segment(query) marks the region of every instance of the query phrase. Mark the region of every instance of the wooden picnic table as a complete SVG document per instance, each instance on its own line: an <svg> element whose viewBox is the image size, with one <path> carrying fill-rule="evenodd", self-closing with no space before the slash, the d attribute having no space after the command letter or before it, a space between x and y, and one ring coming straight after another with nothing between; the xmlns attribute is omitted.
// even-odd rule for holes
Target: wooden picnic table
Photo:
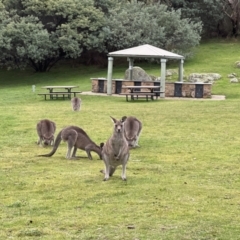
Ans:
<svg viewBox="0 0 240 240"><path fill-rule="evenodd" d="M151 100L154 100L154 97L158 98L159 94L163 92L160 91L161 86L150 85L138 86L134 86L130 85L132 86L122 86L122 89L127 89L130 91L125 93L120 93L120 95L126 95L126 101L128 101L128 96L131 96L131 100L134 100L134 95L138 99L139 96L143 96L146 97L147 102L149 96ZM149 91L146 91L147 90Z"/></svg>
<svg viewBox="0 0 240 240"><path fill-rule="evenodd" d="M44 86L40 88L45 89L46 89L50 92L46 93L40 93L37 95L41 95L45 96L45 101L47 98L47 96L50 96L50 99L54 99L54 97L55 95L55 98L59 98L60 95L64 100L66 96L67 99L71 99L71 94L75 95L73 96L75 97L77 93L81 93L81 91L72 91L72 89L80 87L78 86L74 86L62 85L64 86L59 85L55 85L53 86ZM53 91L56 89L63 89L67 91Z"/></svg>

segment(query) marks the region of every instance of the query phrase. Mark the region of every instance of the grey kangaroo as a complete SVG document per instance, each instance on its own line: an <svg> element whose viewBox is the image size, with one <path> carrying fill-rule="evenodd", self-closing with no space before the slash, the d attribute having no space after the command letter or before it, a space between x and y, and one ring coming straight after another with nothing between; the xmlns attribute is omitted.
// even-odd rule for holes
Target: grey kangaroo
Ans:
<svg viewBox="0 0 240 240"><path fill-rule="evenodd" d="M113 133L112 135L103 146L102 155L103 160L105 165L105 170L101 171L101 172L105 174L104 181L108 180L110 176L112 176L115 171L117 167L117 166L122 165L122 180L126 180L126 166L130 155L128 146L128 142L124 136L124 121L120 120L119 121L112 117L111 118L114 124Z"/></svg>
<svg viewBox="0 0 240 240"><path fill-rule="evenodd" d="M81 99L77 97L75 97L71 99L72 110L75 111L80 111L81 103Z"/></svg>
<svg viewBox="0 0 240 240"><path fill-rule="evenodd" d="M128 142L129 147L139 147L138 142L140 135L140 134L142 130L142 125L141 121L136 118L137 117L130 116L128 117L124 116L123 118L122 116L122 121L124 121L124 134Z"/></svg>
<svg viewBox="0 0 240 240"><path fill-rule="evenodd" d="M52 145L54 144L54 136L56 128L56 124L52 121L47 119L43 119L38 122L36 126L38 137L39 135L39 138L37 142L37 144L41 146Z"/></svg>
<svg viewBox="0 0 240 240"><path fill-rule="evenodd" d="M60 131L57 136L52 151L48 154L43 155L39 155L37 156L51 157L56 152L58 147L62 139L65 142L67 142L68 148L66 156L67 159L74 159L78 158L76 154L78 148L82 150L86 151L89 159L92 160L91 150L92 151L96 152L99 156L101 160L102 159L102 155L101 153L103 145L103 143L100 144L100 146L96 145L90 138L84 130L76 126L68 126ZM73 152L72 152L72 147L73 149L74 147Z"/></svg>

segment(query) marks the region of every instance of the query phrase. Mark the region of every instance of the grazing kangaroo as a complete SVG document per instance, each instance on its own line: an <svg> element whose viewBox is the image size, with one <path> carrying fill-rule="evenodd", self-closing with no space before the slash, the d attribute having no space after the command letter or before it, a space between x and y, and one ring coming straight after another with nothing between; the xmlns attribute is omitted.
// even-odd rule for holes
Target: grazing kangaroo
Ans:
<svg viewBox="0 0 240 240"><path fill-rule="evenodd" d="M81 99L77 97L75 97L71 99L72 110L75 111L80 111L81 103Z"/></svg>
<svg viewBox="0 0 240 240"><path fill-rule="evenodd" d="M111 117L114 124L113 134L112 135L103 146L102 155L103 160L105 165L105 171L100 171L105 174L104 181L108 180L110 176L112 176L115 171L117 167L117 166L122 165L122 174L121 176L123 180L126 180L126 166L130 155L128 145L128 143L124 136L124 121L121 120L119 121L112 117Z"/></svg>
<svg viewBox="0 0 240 240"><path fill-rule="evenodd" d="M48 154L43 155L39 155L37 156L51 157L56 151L61 141L62 140L68 144L68 150L66 156L67 159L73 159L77 158L76 153L78 148L86 151L89 159L92 160L91 150L92 151L96 152L99 156L101 160L102 159L102 155L101 150L102 152L103 143L100 144L100 146L96 145L90 138L84 130L76 126L68 126L60 131L57 136L52 151ZM72 147L73 149L74 147L72 154L71 156Z"/></svg>
<svg viewBox="0 0 240 240"><path fill-rule="evenodd" d="M39 135L39 138L37 142L37 144L41 146L52 145L54 144L54 136L56 128L56 124L52 121L47 119L42 119L44 120L39 121L36 126L38 137Z"/></svg>
<svg viewBox="0 0 240 240"><path fill-rule="evenodd" d="M122 121L124 121L124 134L128 142L129 147L139 147L138 142L140 135L140 134L142 130L142 125L141 121L136 118L137 117L130 116L128 117L124 116L123 118L122 116Z"/></svg>

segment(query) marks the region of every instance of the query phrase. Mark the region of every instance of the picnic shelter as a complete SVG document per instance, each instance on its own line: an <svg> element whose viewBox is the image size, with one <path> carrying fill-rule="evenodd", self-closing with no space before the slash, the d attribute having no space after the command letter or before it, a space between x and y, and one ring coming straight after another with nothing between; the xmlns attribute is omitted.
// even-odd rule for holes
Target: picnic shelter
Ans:
<svg viewBox="0 0 240 240"><path fill-rule="evenodd" d="M151 58L160 59L161 65L160 72L161 82L160 84L162 93L161 93L160 97L165 97L165 89L166 67L166 63L168 59L172 59L179 60L178 79L179 82L183 82L183 69L184 57L180 55L164 50L148 44L144 44L146 45L141 45L139 46L126 49L108 53L108 63L107 84L107 93L108 95L112 95L112 81L113 63L114 57L125 57L128 59L129 65L129 80L132 80L132 71L134 63L134 59L139 58Z"/></svg>

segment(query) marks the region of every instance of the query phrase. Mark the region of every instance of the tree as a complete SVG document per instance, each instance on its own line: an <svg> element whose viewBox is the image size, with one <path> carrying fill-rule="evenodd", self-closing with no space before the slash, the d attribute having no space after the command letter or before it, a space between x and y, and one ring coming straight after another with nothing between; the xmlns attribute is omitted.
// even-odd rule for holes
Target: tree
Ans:
<svg viewBox="0 0 240 240"><path fill-rule="evenodd" d="M173 8L177 10L181 9L182 17L191 19L191 21L196 23L201 22L202 22L203 27L202 36L210 36L213 32L217 32L218 25L219 21L223 18L223 14L221 8L219 4L219 0L169 0L171 4L168 4L169 8Z"/></svg>
<svg viewBox="0 0 240 240"><path fill-rule="evenodd" d="M90 0L38 0L7 0L5 4L1 3L0 7L2 11L0 15L0 48L1 52L0 59L0 65L10 68L18 67L23 68L30 65L36 71L48 71L58 61L63 58L76 58L80 56L83 49L95 49L104 50L102 43L104 38L100 33L104 23L103 13L93 6L94 2Z"/></svg>
<svg viewBox="0 0 240 240"><path fill-rule="evenodd" d="M99 9L101 9L102 12L107 15L109 12L109 10L115 8L117 5L118 7L120 3L123 4L127 2L127 0L94 0L94 6Z"/></svg>
<svg viewBox="0 0 240 240"><path fill-rule="evenodd" d="M219 4L220 3L221 4L223 13L229 18L232 24L232 36L236 37L239 35L240 15L240 1L238 0L220 0Z"/></svg>
<svg viewBox="0 0 240 240"><path fill-rule="evenodd" d="M191 51L193 47L199 44L201 31L201 23L194 23L188 19L182 19L180 10L176 11L172 10L168 11L166 5L160 4L146 4L132 0L131 2L110 10L105 29L106 36L106 48L111 51L122 49L127 47L131 47L143 44L151 44L155 46L187 56L191 55Z"/></svg>

